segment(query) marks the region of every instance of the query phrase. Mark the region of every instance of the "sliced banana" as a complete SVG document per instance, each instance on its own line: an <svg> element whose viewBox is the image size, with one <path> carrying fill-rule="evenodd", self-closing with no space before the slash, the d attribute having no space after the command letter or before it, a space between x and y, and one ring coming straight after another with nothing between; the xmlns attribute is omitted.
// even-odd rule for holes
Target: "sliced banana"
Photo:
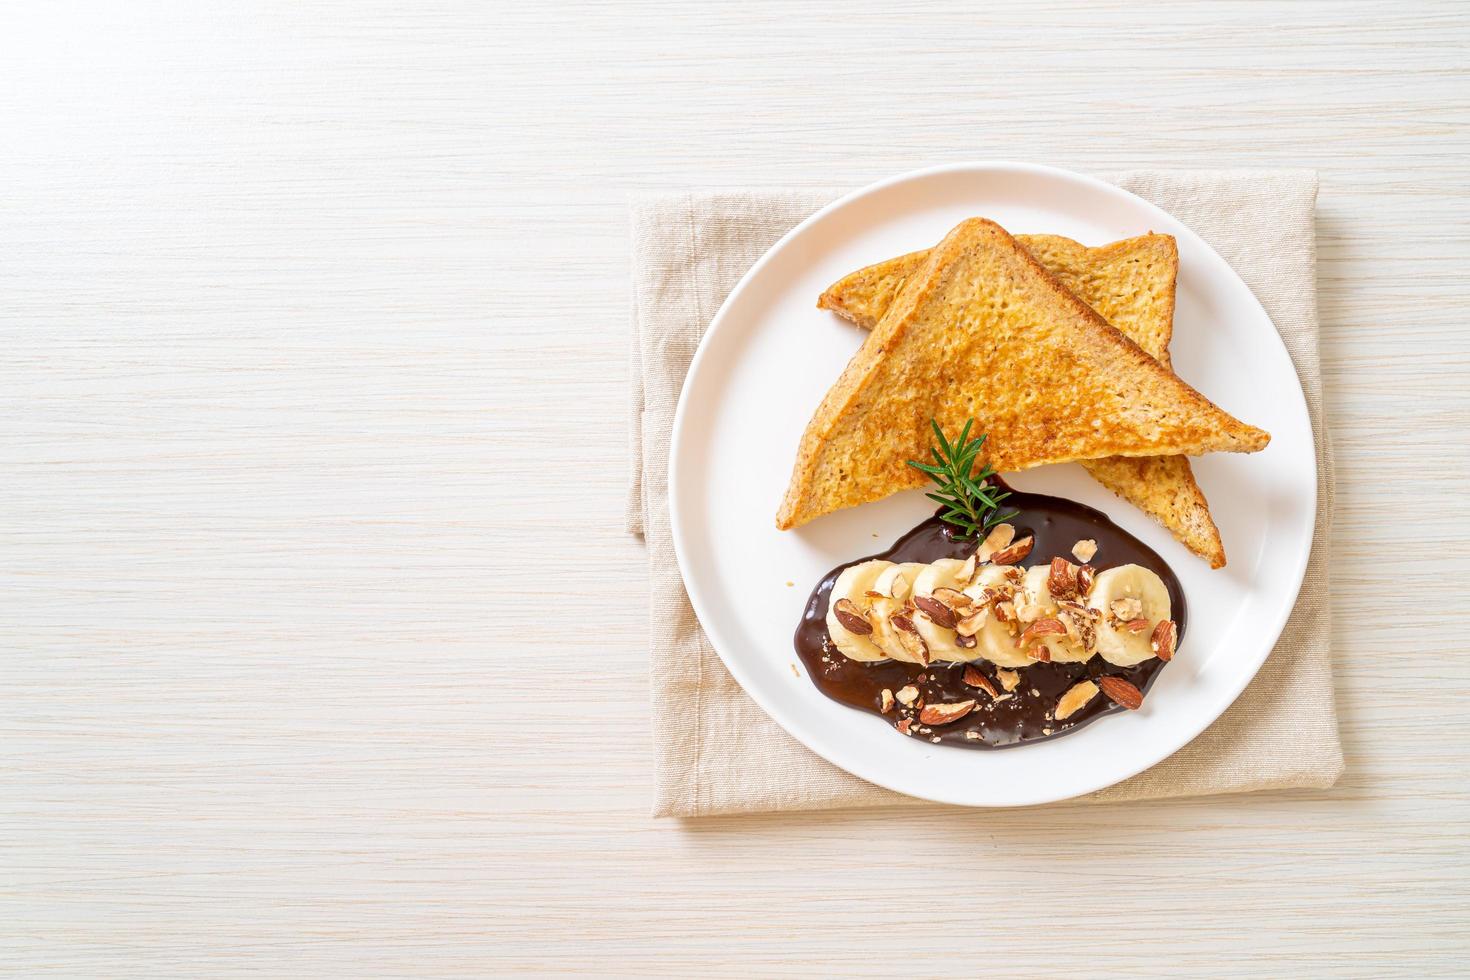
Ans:
<svg viewBox="0 0 1470 980"><path fill-rule="evenodd" d="M901 602L909 597L918 575L929 566L923 563L889 563L889 567L882 572L875 580L871 589Z"/></svg>
<svg viewBox="0 0 1470 980"><path fill-rule="evenodd" d="M841 599L848 599L861 611L868 611L873 601L865 594L872 589L877 577L895 564L884 560L872 560L845 568L834 584L825 623L833 643L842 654L853 660L867 662L886 659L886 654L871 640L871 634L863 635L848 630L836 616L836 606Z"/></svg>
<svg viewBox="0 0 1470 980"><path fill-rule="evenodd" d="M991 610L986 616L983 624L975 636L977 643L976 650L979 655L1000 667L1015 668L1028 666L1033 662L1016 646L1015 639L1004 622L999 620ZM979 600L986 589L995 589L1010 582L1008 567L996 566L983 566L977 572L974 581L964 591L966 595Z"/></svg>
<svg viewBox="0 0 1470 980"><path fill-rule="evenodd" d="M927 645L932 660L968 662L981 658L978 645L967 648L958 646L956 631L952 628L940 626L927 614L921 611L913 618L922 638ZM949 559L940 559L924 567L915 580L912 595L917 596L932 596L937 589L963 590L955 576L965 565L965 560Z"/></svg>
<svg viewBox="0 0 1470 980"><path fill-rule="evenodd" d="M1171 618L1171 604L1167 590L1161 578L1150 570L1139 565L1129 564L1108 569L1098 574L1088 598L1088 604L1099 613L1096 648L1098 654L1111 664L1124 667L1133 666L1155 656L1150 643L1152 632L1158 622ZM1147 621L1147 625L1135 631L1126 628L1119 612L1126 614L1133 620L1142 619Z"/></svg>
<svg viewBox="0 0 1470 980"><path fill-rule="evenodd" d="M826 624L834 645L845 657L865 663L887 659L919 664L935 661L970 662L984 658L1003 668L1021 668L1036 662L1018 646L1010 627L987 608L971 647L960 647L956 630L905 604L913 597L928 597L942 589L954 589L980 601L987 590L1005 587L1017 570L999 566L982 566L964 589L956 577L966 563L956 559L942 559L932 563L897 563L876 559L845 568L834 584ZM1099 572L1085 601L1097 614L1095 650L1090 651L1069 636L1050 634L1044 641L1054 662L1084 662L1095 652L1114 666L1133 666L1154 656L1151 641L1154 627L1172 614L1167 588L1157 574L1139 565L1125 565ZM1060 609L1047 588L1049 566L1039 564L1025 571L1013 601L1022 628L1041 619L1057 619ZM873 628L868 634L850 629L837 617L838 602L847 599ZM903 611L915 629L911 632L892 622Z"/></svg>
<svg viewBox="0 0 1470 980"><path fill-rule="evenodd" d="M871 639L890 659L921 664L925 662L924 658L908 645L913 642L903 640L892 619L912 593L914 583L919 575L927 566L923 563L900 563L883 570L874 581L872 591L880 593L881 597L871 599L875 629Z"/></svg>
<svg viewBox="0 0 1470 980"><path fill-rule="evenodd" d="M1016 604L1024 627L1041 619L1056 619L1059 609L1047 586L1047 581L1050 571L1049 565L1037 565L1029 568L1026 572ZM1085 662L1093 656L1087 649L1067 636L1054 634L1045 637L1044 641L1033 641L1030 647L1044 642L1050 653L1050 659L1055 662Z"/></svg>

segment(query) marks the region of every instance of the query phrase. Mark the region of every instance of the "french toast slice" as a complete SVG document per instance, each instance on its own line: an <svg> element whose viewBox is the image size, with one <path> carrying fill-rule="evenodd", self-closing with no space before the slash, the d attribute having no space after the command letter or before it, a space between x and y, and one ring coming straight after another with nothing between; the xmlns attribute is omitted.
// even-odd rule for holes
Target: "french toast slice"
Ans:
<svg viewBox="0 0 1470 980"><path fill-rule="evenodd" d="M1059 235L1017 235L1016 240L1065 286L1161 364L1170 366L1168 347L1171 338L1178 264L1177 248L1172 235L1149 234L1091 248ZM1119 457L1080 461L1082 466L1102 485L1150 516L1215 569L1227 564L1223 543L1186 456L1133 458ZM817 306L834 311L868 330L880 320L908 277L921 267L929 249L875 264L844 277L822 294Z"/></svg>
<svg viewBox="0 0 1470 980"><path fill-rule="evenodd" d="M1018 235L1014 238L1066 287L1161 363L1168 364L1167 348L1171 338L1178 264L1177 246L1172 236L1151 233L1093 248L1057 235ZM848 275L831 286L819 297L818 306L838 313L859 326L871 330L886 311L906 280L919 269L932 250L922 250L872 265Z"/></svg>
<svg viewBox="0 0 1470 980"><path fill-rule="evenodd" d="M1067 289L998 224L977 217L960 223L906 280L868 338L824 398L804 432L788 489L776 517L777 528L790 529L837 510L923 484L924 476L905 461L924 457L929 447L931 417L948 432L972 416L987 435L986 457L999 473L1047 464L1112 456L1138 457L1263 449L1270 435L1231 417L1172 374Z"/></svg>

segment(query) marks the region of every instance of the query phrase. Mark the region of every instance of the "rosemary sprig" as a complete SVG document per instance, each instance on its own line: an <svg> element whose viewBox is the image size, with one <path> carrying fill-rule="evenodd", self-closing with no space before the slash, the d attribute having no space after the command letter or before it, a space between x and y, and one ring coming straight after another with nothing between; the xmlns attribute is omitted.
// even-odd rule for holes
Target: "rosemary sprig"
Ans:
<svg viewBox="0 0 1470 980"><path fill-rule="evenodd" d="M976 474L974 468L986 438L984 433L974 440L969 439L974 419L966 421L957 441L949 441L935 419L930 420L938 445L930 450L934 464L909 459L908 464L930 476L937 486L937 492L930 492L925 495L945 507L942 519L963 531L959 538L966 539L987 532L991 527L1017 515L1018 511L1000 512L999 504L1011 494L987 483L996 472L987 464Z"/></svg>

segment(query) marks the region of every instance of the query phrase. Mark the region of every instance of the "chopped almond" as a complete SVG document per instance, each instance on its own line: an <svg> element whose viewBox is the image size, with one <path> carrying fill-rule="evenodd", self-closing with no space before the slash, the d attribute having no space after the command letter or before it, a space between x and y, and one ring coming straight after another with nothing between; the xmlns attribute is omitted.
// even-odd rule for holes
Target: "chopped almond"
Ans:
<svg viewBox="0 0 1470 980"><path fill-rule="evenodd" d="M1142 601L1135 597L1123 597L1112 601L1109 608L1114 617L1121 622L1128 622L1142 616Z"/></svg>
<svg viewBox="0 0 1470 980"><path fill-rule="evenodd" d="M973 666L967 666L962 675L962 682L967 685L984 691L993 699L998 697L998 693L988 678L977 668Z"/></svg>
<svg viewBox="0 0 1470 980"><path fill-rule="evenodd" d="M920 714L921 723L931 725L939 725L948 724L958 720L969 714L974 707L976 702L972 699L961 702L929 705L923 708Z"/></svg>
<svg viewBox="0 0 1470 980"><path fill-rule="evenodd" d="M833 607L834 616L843 627L855 635L870 635L873 631L873 627L859 607L851 600L845 597L838 600Z"/></svg>
<svg viewBox="0 0 1470 980"><path fill-rule="evenodd" d="M1057 704L1055 715L1056 721L1064 720L1083 708L1100 692L1097 684L1089 680L1085 680L1075 685L1062 695Z"/></svg>
<svg viewBox="0 0 1470 980"><path fill-rule="evenodd" d="M976 555L977 561L982 563L991 560L994 554L1007 548L1014 541L1015 531L1013 526L1007 523L995 525L988 534L977 550Z"/></svg>
<svg viewBox="0 0 1470 980"><path fill-rule="evenodd" d="M914 601L918 609L939 627L953 629L956 624L956 618L954 610L943 602L932 596L915 596Z"/></svg>
<svg viewBox="0 0 1470 980"><path fill-rule="evenodd" d="M1065 626L1058 619L1050 618L1043 618L1037 620L1027 627L1021 636L1021 643L1024 644L1036 638L1051 635L1065 635L1067 631Z"/></svg>
<svg viewBox="0 0 1470 980"><path fill-rule="evenodd" d="M1022 560L1029 555L1032 549L1034 540L1032 536L1028 536L993 554L990 559L991 563L997 565L1013 565Z"/></svg>
<svg viewBox="0 0 1470 980"><path fill-rule="evenodd" d="M1055 557L1051 562L1047 582L1047 590L1054 599L1063 599L1074 598L1078 592L1076 573L1076 567L1063 558Z"/></svg>
<svg viewBox="0 0 1470 980"><path fill-rule="evenodd" d="M954 628L961 637L974 637L984 625L988 615L988 609L982 608L980 610L957 621Z"/></svg>
<svg viewBox="0 0 1470 980"><path fill-rule="evenodd" d="M1161 660L1166 662L1172 659L1177 643L1177 625L1171 620L1163 620L1155 627L1151 639L1151 647L1155 655Z"/></svg>

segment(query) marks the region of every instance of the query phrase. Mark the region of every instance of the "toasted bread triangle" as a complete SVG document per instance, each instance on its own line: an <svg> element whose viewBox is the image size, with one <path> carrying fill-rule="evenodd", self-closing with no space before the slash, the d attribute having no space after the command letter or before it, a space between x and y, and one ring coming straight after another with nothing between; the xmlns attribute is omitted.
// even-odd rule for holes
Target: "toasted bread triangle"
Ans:
<svg viewBox="0 0 1470 980"><path fill-rule="evenodd" d="M1065 288L997 223L971 218L956 227L913 274L816 411L801 440L791 482L777 516L777 527L791 528L836 510L878 499L923 483L925 478L905 461L926 456L931 417L947 430L957 430L972 416L989 436L985 452L1000 473L1071 460L1260 450L1270 436L1229 416L1167 370Z"/></svg>
<svg viewBox="0 0 1470 980"><path fill-rule="evenodd" d="M1064 285L1161 364L1170 366L1168 347L1172 334L1178 255L1173 236L1150 234L1091 248L1064 237L1051 235L1016 235L1015 239ZM1215 569L1227 564L1223 543L1186 456L1130 458L1118 457L1081 461L1081 465L1099 482L1152 517ZM867 330L876 325L908 278L921 268L930 251L924 250L881 262L852 273L832 285L818 300L819 307L833 310Z"/></svg>
<svg viewBox="0 0 1470 980"><path fill-rule="evenodd" d="M1152 233L1091 248L1059 235L1017 235L1014 239L1067 288L1161 363L1169 365L1167 349L1171 338L1178 263L1177 247L1172 236ZM932 250L923 250L865 267L832 284L818 300L818 307L834 311L869 331L885 313L908 278L920 269Z"/></svg>

